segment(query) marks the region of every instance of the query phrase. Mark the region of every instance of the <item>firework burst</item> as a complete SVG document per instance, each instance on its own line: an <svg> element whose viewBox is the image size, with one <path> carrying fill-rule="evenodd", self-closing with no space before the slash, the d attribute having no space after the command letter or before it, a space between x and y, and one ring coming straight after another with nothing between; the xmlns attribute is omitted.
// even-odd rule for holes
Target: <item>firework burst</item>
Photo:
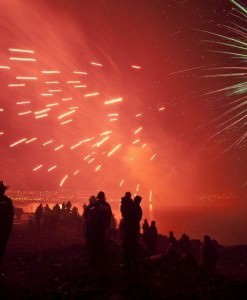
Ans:
<svg viewBox="0 0 247 300"><path fill-rule="evenodd" d="M226 151L235 146L241 147L245 145L247 134L247 82L246 78L247 72L247 68L246 64L247 58L247 9L237 1L232 0L232 2L236 7L231 14L234 19L230 24L222 25L227 32L225 35L206 31L209 34L214 38L206 41L211 44L217 45L218 49L210 50L209 51L226 56L225 58L228 62L228 65L207 68L207 78L222 78L224 86L221 87L207 93L207 95L215 94L216 95L220 95L217 99L221 104L224 100L224 111L217 119L218 129L214 137L219 135L224 136L230 131L234 133L234 138L227 147Z"/></svg>

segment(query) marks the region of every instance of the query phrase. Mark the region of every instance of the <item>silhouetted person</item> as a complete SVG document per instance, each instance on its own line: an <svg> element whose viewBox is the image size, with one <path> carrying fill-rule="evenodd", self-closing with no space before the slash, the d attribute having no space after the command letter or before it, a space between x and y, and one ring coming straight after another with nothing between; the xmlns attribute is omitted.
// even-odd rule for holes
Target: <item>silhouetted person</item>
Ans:
<svg viewBox="0 0 247 300"><path fill-rule="evenodd" d="M137 240L139 235L140 229L140 221L142 217L142 210L140 204L142 198L139 196L135 196L134 202L131 198L131 192L126 192L125 196L121 200L121 205L120 209L123 218L121 224L122 236L122 240L124 260L124 265L129 266L137 263Z"/></svg>
<svg viewBox="0 0 247 300"><path fill-rule="evenodd" d="M41 222L43 218L43 207L41 203L36 209L34 214L35 222L36 230L39 231L40 231L40 228Z"/></svg>
<svg viewBox="0 0 247 300"><path fill-rule="evenodd" d="M2 181L0 183L0 265L4 256L5 250L13 225L14 211L11 199L4 195L6 190L8 187L4 185Z"/></svg>
<svg viewBox="0 0 247 300"><path fill-rule="evenodd" d="M142 198L142 197L138 195L136 196L135 197L133 203L134 201L134 217L135 223L137 234L138 236L140 233L140 222L142 218L142 209L140 205Z"/></svg>
<svg viewBox="0 0 247 300"><path fill-rule="evenodd" d="M156 226L156 222L154 221L152 221L150 226L148 230L148 251L149 255L154 255L156 250L157 239L158 235L158 231Z"/></svg>
<svg viewBox="0 0 247 300"><path fill-rule="evenodd" d="M175 237L173 232L171 231L169 232L168 243L174 247L178 246L177 245L177 239Z"/></svg>
<svg viewBox="0 0 247 300"><path fill-rule="evenodd" d="M205 235L202 247L202 265L205 271L211 272L215 271L216 267L217 259L217 250L211 239L208 235Z"/></svg>
<svg viewBox="0 0 247 300"><path fill-rule="evenodd" d="M98 194L95 202L90 204L87 210L85 211L84 216L86 220L86 232L87 244L90 257L92 263L102 262L105 253L106 239L106 232L110 225L112 214L111 208L109 204L108 204L106 200L105 193L101 191Z"/></svg>
<svg viewBox="0 0 247 300"><path fill-rule="evenodd" d="M66 206L65 204L65 209L66 207L67 212L70 212L72 206L71 201L67 201Z"/></svg>
<svg viewBox="0 0 247 300"><path fill-rule="evenodd" d="M178 243L179 250L184 254L191 254L192 250L192 247L190 239L188 235L184 233L179 240Z"/></svg>
<svg viewBox="0 0 247 300"><path fill-rule="evenodd" d="M147 219L144 219L144 222L142 226L143 239L143 243L144 243L146 249L148 249L148 235L149 227L150 227L148 223Z"/></svg>

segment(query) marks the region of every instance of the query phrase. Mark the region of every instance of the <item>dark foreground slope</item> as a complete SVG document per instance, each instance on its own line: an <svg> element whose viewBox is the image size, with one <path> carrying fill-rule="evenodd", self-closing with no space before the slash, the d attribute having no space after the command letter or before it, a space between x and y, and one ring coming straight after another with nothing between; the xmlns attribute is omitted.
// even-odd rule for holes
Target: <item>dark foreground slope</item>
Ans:
<svg viewBox="0 0 247 300"><path fill-rule="evenodd" d="M244 273L236 274L232 277L227 276L220 271L213 275L206 274L199 268L193 269L174 264L166 256L149 259L142 258L138 266L127 269L121 268L121 251L119 245L113 243L109 245L107 257L101 265L91 267L87 260L81 234L69 229L61 229L55 233L48 232L27 234L26 224L16 226L9 243L5 260L1 270L0 289L0 299L100 299L122 300L127 299L227 299L247 299L247 282L244 277ZM222 269L230 269L224 264L231 263L238 258L232 256L228 259L226 254L225 262L221 261ZM236 249L231 251L237 253Z"/></svg>

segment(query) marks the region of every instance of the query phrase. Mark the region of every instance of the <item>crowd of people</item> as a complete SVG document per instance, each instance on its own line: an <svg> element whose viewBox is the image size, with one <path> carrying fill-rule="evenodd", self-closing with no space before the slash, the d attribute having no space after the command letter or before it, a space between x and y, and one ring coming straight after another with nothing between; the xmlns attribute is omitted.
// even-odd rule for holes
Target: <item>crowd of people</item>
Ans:
<svg viewBox="0 0 247 300"><path fill-rule="evenodd" d="M122 250L122 266L129 267L137 265L140 260L139 252L143 252L145 257L153 257L157 254L157 245L159 236L155 220L150 223L145 218L141 225L143 213L141 205L142 197L137 194L133 200L130 192L126 192L122 198L120 206L121 218L120 222L118 226L104 192L100 191L97 195L89 198L88 204L84 204L82 215L80 215L77 207L73 206L70 201L57 204L50 208L48 204L44 206L41 204L37 207L33 216L29 221L29 233L33 232L38 233L42 231L50 231L55 230L63 225L69 226L84 234L86 245L86 249L91 265L103 263L107 253L107 245L110 238L113 242L121 244ZM174 263L179 261L192 266L198 265L194 255L193 243L187 234L183 234L180 239L177 239L171 230L168 237L162 236L166 238L166 258ZM0 263L2 261L7 243L13 226L14 210L12 201L4 194L8 187L0 181ZM215 270L217 261L217 248L215 244L208 235L206 235L201 248L202 256L202 267L206 270L212 272Z"/></svg>

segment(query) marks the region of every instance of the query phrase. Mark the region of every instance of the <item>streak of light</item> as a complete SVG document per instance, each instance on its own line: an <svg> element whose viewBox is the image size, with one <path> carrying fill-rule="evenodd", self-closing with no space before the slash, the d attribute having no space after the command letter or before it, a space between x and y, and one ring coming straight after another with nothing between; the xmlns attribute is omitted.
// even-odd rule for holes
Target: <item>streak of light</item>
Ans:
<svg viewBox="0 0 247 300"><path fill-rule="evenodd" d="M26 53L35 53L35 51L33 50L22 49L14 48L9 48L8 50L11 52Z"/></svg>
<svg viewBox="0 0 247 300"><path fill-rule="evenodd" d="M136 144L140 142L140 139L136 139L136 140L132 142L132 144Z"/></svg>
<svg viewBox="0 0 247 300"><path fill-rule="evenodd" d="M13 61L17 61L30 62L34 62L37 60L34 58L27 58L13 57L8 58Z"/></svg>
<svg viewBox="0 0 247 300"><path fill-rule="evenodd" d="M233 0L230 1L234 4L241 10L246 14L247 14L247 9L239 3L237 1Z"/></svg>
<svg viewBox="0 0 247 300"><path fill-rule="evenodd" d="M73 110L69 111L57 117L59 118L56 119L60 119L59 120L63 118L76 112L76 110Z"/></svg>
<svg viewBox="0 0 247 300"><path fill-rule="evenodd" d="M1 65L0 68L1 69L8 69L9 71L10 67L9 66L5 66Z"/></svg>
<svg viewBox="0 0 247 300"><path fill-rule="evenodd" d="M90 164L96 159L94 158L90 158L92 159L88 160L88 164Z"/></svg>
<svg viewBox="0 0 247 300"><path fill-rule="evenodd" d="M38 119L43 118L48 116L49 115L45 113L45 114L36 115L35 118L36 119Z"/></svg>
<svg viewBox="0 0 247 300"><path fill-rule="evenodd" d="M45 142L41 145L45 146L50 144L53 143L53 140L49 140Z"/></svg>
<svg viewBox="0 0 247 300"><path fill-rule="evenodd" d="M2 131L0 131L0 135L3 135L5 133Z"/></svg>
<svg viewBox="0 0 247 300"><path fill-rule="evenodd" d="M125 180L123 178L120 182L119 186L121 187L124 183Z"/></svg>
<svg viewBox="0 0 247 300"><path fill-rule="evenodd" d="M25 143L28 144L33 142L37 140L39 138L35 137L34 138L30 138L32 139L26 141Z"/></svg>
<svg viewBox="0 0 247 300"><path fill-rule="evenodd" d="M39 165L34 168L33 169L34 172L42 168L44 166L41 164Z"/></svg>
<svg viewBox="0 0 247 300"><path fill-rule="evenodd" d="M22 84L8 84L8 87L24 87L27 85L24 83L20 83Z"/></svg>
<svg viewBox="0 0 247 300"><path fill-rule="evenodd" d="M38 111L34 112L35 115L37 115L45 113L51 110L50 108L48 108Z"/></svg>
<svg viewBox="0 0 247 300"><path fill-rule="evenodd" d="M78 147L84 143L88 142L94 139L94 137L89 137L91 138L87 138L83 140L82 140L75 144L70 147L71 151L72 150Z"/></svg>
<svg viewBox="0 0 247 300"><path fill-rule="evenodd" d="M74 85L74 88L87 88L87 85Z"/></svg>
<svg viewBox="0 0 247 300"><path fill-rule="evenodd" d="M141 148L144 148L148 145L145 143L143 144L142 144Z"/></svg>
<svg viewBox="0 0 247 300"><path fill-rule="evenodd" d="M156 153L150 158L151 162L157 155Z"/></svg>
<svg viewBox="0 0 247 300"><path fill-rule="evenodd" d="M137 184L136 190L136 194L139 190L139 186L141 185Z"/></svg>
<svg viewBox="0 0 247 300"><path fill-rule="evenodd" d="M49 89L48 91L49 93L53 93L62 92L62 89Z"/></svg>
<svg viewBox="0 0 247 300"><path fill-rule="evenodd" d="M87 75L88 73L87 72L79 71L73 71L74 74L83 75Z"/></svg>
<svg viewBox="0 0 247 300"><path fill-rule="evenodd" d="M3 112L5 110L2 108L0 108L0 112Z"/></svg>
<svg viewBox="0 0 247 300"><path fill-rule="evenodd" d="M117 151L122 145L123 144L119 144L117 145L109 152L108 152L107 156L109 157Z"/></svg>
<svg viewBox="0 0 247 300"><path fill-rule="evenodd" d="M90 158L91 154L86 155L83 159L84 160L86 161L87 160Z"/></svg>
<svg viewBox="0 0 247 300"><path fill-rule="evenodd" d="M80 83L80 80L69 80L65 82L68 84L75 84Z"/></svg>
<svg viewBox="0 0 247 300"><path fill-rule="evenodd" d="M42 71L41 72L41 73L46 74L60 74L61 72L57 70L44 70Z"/></svg>
<svg viewBox="0 0 247 300"><path fill-rule="evenodd" d="M59 84L61 82L57 81L45 81L45 84Z"/></svg>
<svg viewBox="0 0 247 300"><path fill-rule="evenodd" d="M23 138L13 143L9 146L11 148L16 146L26 141L27 139L28 138Z"/></svg>
<svg viewBox="0 0 247 300"><path fill-rule="evenodd" d="M47 171L50 172L56 168L57 168L57 165L55 165L49 168L48 169Z"/></svg>
<svg viewBox="0 0 247 300"><path fill-rule="evenodd" d="M73 99L70 97L66 98L63 98L60 100L65 101L71 101Z"/></svg>
<svg viewBox="0 0 247 300"><path fill-rule="evenodd" d="M45 106L47 107L51 107L58 106L60 104L56 102L57 103L50 103Z"/></svg>
<svg viewBox="0 0 247 300"><path fill-rule="evenodd" d="M95 172L97 172L101 169L102 165L101 164L99 165L95 168Z"/></svg>
<svg viewBox="0 0 247 300"><path fill-rule="evenodd" d="M85 98L97 96L100 94L97 92L93 92L95 93L89 93L84 95Z"/></svg>
<svg viewBox="0 0 247 300"><path fill-rule="evenodd" d="M152 202L152 198L153 194L152 190L150 190L149 195L149 201L150 205Z"/></svg>
<svg viewBox="0 0 247 300"><path fill-rule="evenodd" d="M106 131L101 133L100 132L100 136L102 136L107 135L112 133L112 131Z"/></svg>
<svg viewBox="0 0 247 300"><path fill-rule="evenodd" d="M113 118L109 119L109 122L113 122L118 121L118 118Z"/></svg>
<svg viewBox="0 0 247 300"><path fill-rule="evenodd" d="M165 107L160 107L158 110L158 111L162 111L165 110Z"/></svg>
<svg viewBox="0 0 247 300"><path fill-rule="evenodd" d="M63 148L64 148L64 144L62 144L54 148L54 151L57 151Z"/></svg>
<svg viewBox="0 0 247 300"><path fill-rule="evenodd" d="M40 96L46 97L50 97L54 95L51 93L41 93Z"/></svg>
<svg viewBox="0 0 247 300"><path fill-rule="evenodd" d="M73 176L75 176L81 171L77 170L73 173Z"/></svg>
<svg viewBox="0 0 247 300"><path fill-rule="evenodd" d="M136 114L135 117L140 117L144 114L140 113L138 114Z"/></svg>
<svg viewBox="0 0 247 300"><path fill-rule="evenodd" d="M30 110L29 111L19 112L18 115L20 116L30 114L33 112Z"/></svg>
<svg viewBox="0 0 247 300"><path fill-rule="evenodd" d="M168 76L172 75L176 75L177 74L186 72L194 70L199 69L205 68L207 66L201 66L197 67L189 68L185 69L176 71L168 74Z"/></svg>
<svg viewBox="0 0 247 300"><path fill-rule="evenodd" d="M141 130L142 132L143 127L140 127L134 131L134 133L135 135L139 133Z"/></svg>
<svg viewBox="0 0 247 300"><path fill-rule="evenodd" d="M103 67L103 64L96 62L92 62L89 64L96 66Z"/></svg>
<svg viewBox="0 0 247 300"><path fill-rule="evenodd" d="M71 119L64 121L60 123L60 125L64 125L72 122L73 120L74 119Z"/></svg>
<svg viewBox="0 0 247 300"><path fill-rule="evenodd" d="M131 65L131 68L136 69L141 69L141 66L135 65Z"/></svg>
<svg viewBox="0 0 247 300"><path fill-rule="evenodd" d="M117 113L109 113L108 116L111 117L116 117L120 115Z"/></svg>
<svg viewBox="0 0 247 300"><path fill-rule="evenodd" d="M59 185L61 187L62 187L66 180L67 180L69 176L67 173L62 179Z"/></svg>
<svg viewBox="0 0 247 300"><path fill-rule="evenodd" d="M118 98L112 99L104 102L105 105L107 105L115 103L122 102L123 100L124 99L120 97Z"/></svg>
<svg viewBox="0 0 247 300"><path fill-rule="evenodd" d="M15 103L18 105L29 104L32 102L30 101L20 101Z"/></svg>
<svg viewBox="0 0 247 300"><path fill-rule="evenodd" d="M39 78L32 76L34 77L30 76L16 76L16 79L19 80L36 80Z"/></svg>
<svg viewBox="0 0 247 300"><path fill-rule="evenodd" d="M102 139L98 142L91 146L94 147L99 147L111 137L107 136L106 137Z"/></svg>

